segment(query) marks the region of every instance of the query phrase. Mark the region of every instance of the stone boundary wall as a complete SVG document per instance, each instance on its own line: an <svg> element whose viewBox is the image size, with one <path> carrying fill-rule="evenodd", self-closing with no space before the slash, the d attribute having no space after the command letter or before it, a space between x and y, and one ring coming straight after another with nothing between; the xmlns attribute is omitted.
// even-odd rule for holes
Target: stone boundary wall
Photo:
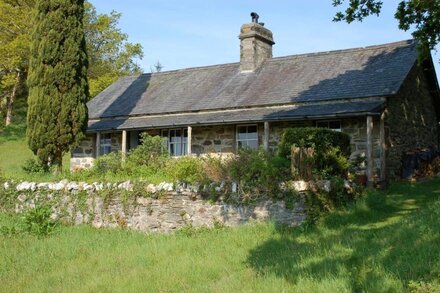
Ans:
<svg viewBox="0 0 440 293"><path fill-rule="evenodd" d="M262 199L256 202L248 204L232 204L221 201L212 203L202 199L200 195L190 188L181 188L175 191L172 184L164 183L157 185L148 185L147 189L157 192L153 194L146 192L145 197L137 197L131 196L133 185L129 182L118 184L108 184L96 183L92 184L69 182L65 180L57 183L41 183L23 182L16 185L6 182L0 189L12 191L18 196L15 205L15 212L19 213L44 203L50 204L52 208L52 218L66 223L78 225L83 224L88 224L98 228L106 227L110 228L121 227L149 233L153 232L168 233L186 227L212 227L218 224L229 226L236 226L246 223L253 222L272 221L276 223L295 227L305 220L304 201L301 197L294 204L292 208L287 208L284 201L274 201L270 199Z"/></svg>

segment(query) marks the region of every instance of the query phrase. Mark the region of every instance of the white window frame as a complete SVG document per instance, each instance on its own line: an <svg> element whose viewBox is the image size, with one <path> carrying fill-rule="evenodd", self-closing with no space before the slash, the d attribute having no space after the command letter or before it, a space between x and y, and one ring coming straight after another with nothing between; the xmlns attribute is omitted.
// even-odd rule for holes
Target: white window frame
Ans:
<svg viewBox="0 0 440 293"><path fill-rule="evenodd" d="M171 156L177 157L182 156L186 156L187 154L188 134L188 129L186 128L172 128L168 129L162 129L161 132L161 136L166 139L166 144L168 151L169 152ZM176 131L180 131L182 133L179 137L179 141L171 141L171 133ZM180 146L180 153L176 154L177 145L178 146Z"/></svg>
<svg viewBox="0 0 440 293"><path fill-rule="evenodd" d="M342 132L342 121L340 120L319 120L315 122L315 126L317 127L329 129L333 131L340 132ZM330 128L330 123L335 123L333 122L338 122L339 124L339 128ZM325 123L328 125L326 127L322 126L318 126L318 124L322 124Z"/></svg>
<svg viewBox="0 0 440 293"><path fill-rule="evenodd" d="M257 145L255 149L256 149L258 149L259 145L258 132L258 125L256 124L246 124L244 125L237 125L236 128L236 149L238 150L241 148L243 148L243 146L239 147L239 142L245 142L245 147L248 147L251 149L253 149L255 148L249 147L249 142L250 141L256 141L256 145ZM246 134L249 134L248 129L250 127L255 127L256 129L256 138L254 138L248 139L250 138L243 139L239 139L239 128L242 127L246 127Z"/></svg>
<svg viewBox="0 0 440 293"><path fill-rule="evenodd" d="M112 133L101 133L100 136L100 142L99 146L100 146L99 154L100 156L108 154L112 152ZM107 136L109 137L106 137Z"/></svg>

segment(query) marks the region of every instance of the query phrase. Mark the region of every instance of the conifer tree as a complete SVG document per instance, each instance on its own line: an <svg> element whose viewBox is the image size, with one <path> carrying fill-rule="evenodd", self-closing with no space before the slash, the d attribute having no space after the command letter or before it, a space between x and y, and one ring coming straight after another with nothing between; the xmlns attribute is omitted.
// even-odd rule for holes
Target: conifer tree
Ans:
<svg viewBox="0 0 440 293"><path fill-rule="evenodd" d="M28 79L29 88L27 126L27 139L29 147L38 157L42 164L57 165L57 172L61 171L63 154L77 145L82 138L87 126L88 117L86 103L89 93L87 74L88 64L83 26L84 0L37 0L32 37Z"/></svg>

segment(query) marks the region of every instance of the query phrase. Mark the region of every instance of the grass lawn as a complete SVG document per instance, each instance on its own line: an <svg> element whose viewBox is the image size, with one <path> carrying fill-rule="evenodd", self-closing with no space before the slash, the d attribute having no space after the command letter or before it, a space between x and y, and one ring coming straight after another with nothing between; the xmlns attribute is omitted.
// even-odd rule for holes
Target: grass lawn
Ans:
<svg viewBox="0 0 440 293"><path fill-rule="evenodd" d="M28 147L26 141L25 132L26 132L24 124L13 125L14 124L4 129L0 134L0 169L5 177L18 180L32 180L41 181L59 179L49 174L35 174L31 175L27 174L23 171L22 167L27 160L35 157L32 152ZM63 169L67 172L69 169L70 154L66 154L63 159Z"/></svg>
<svg viewBox="0 0 440 293"><path fill-rule="evenodd" d="M319 222L316 227L291 229L277 227L272 224L249 225L238 228L216 229L191 234L179 233L172 235L148 235L122 230L97 230L86 226L68 227L59 227L54 235L39 239L31 235L0 236L0 292L44 292L48 291L99 292L268 292L402 292L409 291L417 286L431 286L432 293L440 291L440 180L416 184L396 184L386 193L374 192L351 208L331 214ZM9 215L0 215L0 225L12 225L16 218Z"/></svg>

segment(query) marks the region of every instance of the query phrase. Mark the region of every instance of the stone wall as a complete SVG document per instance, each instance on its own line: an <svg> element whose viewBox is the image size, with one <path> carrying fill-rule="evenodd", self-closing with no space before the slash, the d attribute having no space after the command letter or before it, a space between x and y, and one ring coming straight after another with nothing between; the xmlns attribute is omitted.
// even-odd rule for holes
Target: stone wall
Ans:
<svg viewBox="0 0 440 293"><path fill-rule="evenodd" d="M276 223L291 226L299 225L305 218L303 199L299 198L291 209L287 208L283 201L273 201L269 199L264 199L251 204L230 204L222 202L211 203L201 198L197 193L189 191L172 192L172 185L162 184L161 192L154 196L148 193L143 196L130 196L132 185L128 182L119 185L89 184L79 184L72 182L63 181L56 183L22 183L16 186L8 185L8 189L16 189L18 194L14 212L20 213L43 203L50 203L52 210L52 218L71 224L89 224L97 228L106 227L112 228L117 227L132 229L147 232L163 232L168 233L186 227L212 227L216 224L222 224L226 226L235 226L250 222L272 221Z"/></svg>
<svg viewBox="0 0 440 293"><path fill-rule="evenodd" d="M95 159L96 159L96 134L89 134L81 141L80 145L71 152L70 167L70 171L78 171L84 169L88 169L92 167ZM113 152L121 151L122 141L122 133L120 132L110 134L112 143L111 150Z"/></svg>
<svg viewBox="0 0 440 293"><path fill-rule="evenodd" d="M197 155L204 154L216 153L223 154L230 154L235 153L236 145L235 141L235 137L236 129L234 125L225 125L223 126L213 126L197 127L193 127L192 132L192 153Z"/></svg>
<svg viewBox="0 0 440 293"><path fill-rule="evenodd" d="M89 134L81 141L80 145L71 152L70 169L72 171L77 171L83 169L87 169L92 166L95 159L96 155L95 149L96 141L95 135Z"/></svg>
<svg viewBox="0 0 440 293"><path fill-rule="evenodd" d="M391 178L399 178L401 174L402 158L405 152L420 149L438 150L438 127L436 119L436 115L432 97L429 92L427 82L422 69L418 66L414 66L400 90L397 97L388 98L385 120L387 139L387 175Z"/></svg>
<svg viewBox="0 0 440 293"><path fill-rule="evenodd" d="M351 148L352 152L349 158L353 161L359 156L365 158L366 156L367 140L366 117L359 118L355 118L342 120L341 123L342 132L348 134L351 139ZM380 172L381 163L380 156L380 122L378 117L373 118L373 130L372 134L373 138L373 162L374 160L373 174L379 176Z"/></svg>
<svg viewBox="0 0 440 293"><path fill-rule="evenodd" d="M196 155L211 154L225 154L227 155L236 153L236 125L221 125L219 126L205 126L193 127L192 132L192 153ZM366 117L341 120L341 130L351 136L352 153L351 159L355 159L357 155L365 156L366 146ZM316 122L310 119L305 121L296 121L274 122L270 122L270 127L269 148L275 151L280 140L280 137L284 129L294 127L314 127ZM93 136L88 136L86 140L81 144L83 147L78 149L78 153L73 153L71 169L76 169L85 168L93 163L93 159L95 155L94 147L95 143ZM379 122L376 118L374 122L373 140L374 138L374 147L375 172L379 172L380 163L379 152ZM120 151L122 143L122 136L120 132L112 134L112 151ZM258 143L262 147L264 138L264 123L253 123L257 125L258 133ZM160 130L148 130L149 135L160 135ZM138 135L134 131L132 135Z"/></svg>

